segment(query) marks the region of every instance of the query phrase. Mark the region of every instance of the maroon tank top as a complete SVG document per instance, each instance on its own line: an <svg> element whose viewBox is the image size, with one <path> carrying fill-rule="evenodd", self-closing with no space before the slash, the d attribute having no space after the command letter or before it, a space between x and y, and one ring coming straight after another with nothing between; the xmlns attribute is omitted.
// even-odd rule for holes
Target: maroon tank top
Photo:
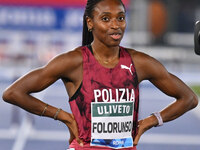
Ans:
<svg viewBox="0 0 200 150"><path fill-rule="evenodd" d="M83 80L79 88L69 101L72 112L78 125L79 131L79 138L86 142L91 142L91 135L93 132L104 133L108 132L119 133L131 130L127 127L130 127L129 122L106 122L107 128L104 123L100 121L99 124L92 124L92 114L95 120L101 119L107 116L109 121L109 117L114 118L118 115L117 117L122 117L131 111L132 115L131 132L133 139L134 139L137 133L138 116L139 100L139 88L137 76L134 64L132 60L130 55L124 47L120 47L120 56L119 63L113 68L106 68L99 64L93 55L91 46L82 46L83 66ZM131 102L133 108L131 109L129 108ZM129 102L128 104L125 102ZM91 110L94 109L95 111Z"/></svg>

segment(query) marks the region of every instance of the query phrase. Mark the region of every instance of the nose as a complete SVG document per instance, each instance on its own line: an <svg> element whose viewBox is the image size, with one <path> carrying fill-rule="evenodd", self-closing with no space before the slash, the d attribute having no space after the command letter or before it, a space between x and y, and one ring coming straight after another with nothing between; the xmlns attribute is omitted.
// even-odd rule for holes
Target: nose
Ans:
<svg viewBox="0 0 200 150"><path fill-rule="evenodd" d="M117 19L113 19L111 22L111 28L114 29L119 29L119 23Z"/></svg>

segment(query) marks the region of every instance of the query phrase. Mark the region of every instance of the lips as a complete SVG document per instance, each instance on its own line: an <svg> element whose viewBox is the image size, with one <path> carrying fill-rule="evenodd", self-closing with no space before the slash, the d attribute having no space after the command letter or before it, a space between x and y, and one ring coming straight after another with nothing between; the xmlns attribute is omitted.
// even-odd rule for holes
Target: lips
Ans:
<svg viewBox="0 0 200 150"><path fill-rule="evenodd" d="M111 38L115 40L117 40L121 39L122 34L120 33L112 33L114 34L110 34Z"/></svg>

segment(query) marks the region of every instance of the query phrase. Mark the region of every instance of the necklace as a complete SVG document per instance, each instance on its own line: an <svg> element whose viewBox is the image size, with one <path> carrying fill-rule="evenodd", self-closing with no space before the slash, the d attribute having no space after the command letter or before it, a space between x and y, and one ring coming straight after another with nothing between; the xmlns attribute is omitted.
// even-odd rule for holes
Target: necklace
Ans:
<svg viewBox="0 0 200 150"><path fill-rule="evenodd" d="M109 64L109 63L114 61L117 57L114 57L110 60L103 60L98 54L94 48L95 47L92 47L93 51L93 53L94 51L99 61L103 62L105 64Z"/></svg>

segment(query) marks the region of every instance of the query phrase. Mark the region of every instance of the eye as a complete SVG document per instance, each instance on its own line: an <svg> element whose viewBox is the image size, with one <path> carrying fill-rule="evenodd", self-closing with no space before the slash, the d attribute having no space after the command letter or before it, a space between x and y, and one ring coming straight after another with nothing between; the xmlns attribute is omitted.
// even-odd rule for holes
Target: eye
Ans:
<svg viewBox="0 0 200 150"><path fill-rule="evenodd" d="M105 16L103 18L102 16L102 21L108 22L110 20L109 17Z"/></svg>
<svg viewBox="0 0 200 150"><path fill-rule="evenodd" d="M121 16L117 19L120 21L124 21L125 20L125 16Z"/></svg>

